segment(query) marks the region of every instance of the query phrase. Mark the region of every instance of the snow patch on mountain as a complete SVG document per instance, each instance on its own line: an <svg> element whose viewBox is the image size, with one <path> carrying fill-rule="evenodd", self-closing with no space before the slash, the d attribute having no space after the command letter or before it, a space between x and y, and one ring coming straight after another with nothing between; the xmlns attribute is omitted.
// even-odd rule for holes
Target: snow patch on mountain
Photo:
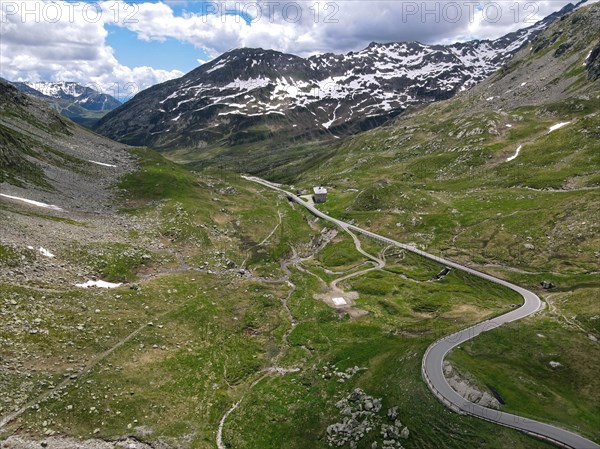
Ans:
<svg viewBox="0 0 600 449"><path fill-rule="evenodd" d="M32 205L39 207L60 211L61 211L65 210L57 206L44 203L19 197L4 194L0 194L1 197L3 197Z"/></svg>
<svg viewBox="0 0 600 449"><path fill-rule="evenodd" d="M89 161L89 162L97 165L108 167L118 167L115 165L109 164L96 161L90 160Z"/></svg>
<svg viewBox="0 0 600 449"><path fill-rule="evenodd" d="M369 117L404 108L424 100L413 91L431 92L433 98L437 91L452 93L468 89L494 72L541 27L537 26L520 32L506 47L499 41L476 41L469 43L459 43L449 46L408 43L373 44L358 52L341 55L318 55L305 60L289 55L279 55L278 66L265 58L263 63L271 67L270 74L258 73L255 68L259 57L273 56L273 52L249 49L235 50L199 69L200 82L187 81L159 102L171 106L165 109L173 114L171 121L177 121L183 115L205 109L182 110L181 106L189 102L209 98L212 105L226 105L227 109L218 112L217 116L236 115L254 116L276 111L285 114L295 108L312 106L326 102L333 102L319 112L323 127L328 128L337 120L334 111L340 101L352 104L363 95L370 99L359 112ZM220 72L233 71L230 65L241 63L237 53L241 51L259 53L248 56L247 68L226 83L211 81ZM297 73L307 73L311 76L297 76L287 68L298 65ZM269 101L265 103L258 100L268 94ZM347 110L353 114L352 106Z"/></svg>
<svg viewBox="0 0 600 449"><path fill-rule="evenodd" d="M94 280L88 280L87 282L78 284L75 284L76 287L83 288L97 287L98 288L112 289L117 288L124 284L120 283L112 283L100 280L92 281Z"/></svg>
<svg viewBox="0 0 600 449"><path fill-rule="evenodd" d="M48 250L42 247L40 247L39 250L40 254L45 257L49 258L53 258L56 256L53 254Z"/></svg>
<svg viewBox="0 0 600 449"><path fill-rule="evenodd" d="M554 131L559 129L571 123L572 122L561 122L550 127L548 133L549 134Z"/></svg>
<svg viewBox="0 0 600 449"><path fill-rule="evenodd" d="M78 105L85 109L95 111L109 111L118 107L122 103L110 95L102 93L94 88L88 86L84 86L74 82L42 82L14 82L15 87L27 94L47 100L56 100L73 103Z"/></svg>
<svg viewBox="0 0 600 449"><path fill-rule="evenodd" d="M47 96L60 99L66 97L78 98L86 93L86 88L76 83L72 82L28 82L27 85Z"/></svg>
<svg viewBox="0 0 600 449"><path fill-rule="evenodd" d="M509 162L517 158L519 155L522 148L522 145L520 145L516 150L516 151L513 155L506 159L506 162Z"/></svg>

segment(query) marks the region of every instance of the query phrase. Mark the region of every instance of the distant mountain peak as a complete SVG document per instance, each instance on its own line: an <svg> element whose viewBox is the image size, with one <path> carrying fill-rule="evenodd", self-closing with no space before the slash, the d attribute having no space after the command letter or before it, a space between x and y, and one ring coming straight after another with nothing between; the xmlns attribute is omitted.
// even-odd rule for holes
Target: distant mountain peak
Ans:
<svg viewBox="0 0 600 449"><path fill-rule="evenodd" d="M13 83L16 87L26 93L34 96L51 98L59 100L66 100L80 105L86 109L96 111L107 111L112 110L119 106L121 102L109 95L101 93L89 86L83 86L75 82L65 81L50 82L46 81L38 82L17 82Z"/></svg>
<svg viewBox="0 0 600 449"><path fill-rule="evenodd" d="M28 95L48 102L52 107L63 115L83 125L90 126L108 112L113 110L122 104L119 100L109 95L101 93L90 87L81 85L75 82L65 81L50 82L44 81L38 82L8 82L20 91Z"/></svg>

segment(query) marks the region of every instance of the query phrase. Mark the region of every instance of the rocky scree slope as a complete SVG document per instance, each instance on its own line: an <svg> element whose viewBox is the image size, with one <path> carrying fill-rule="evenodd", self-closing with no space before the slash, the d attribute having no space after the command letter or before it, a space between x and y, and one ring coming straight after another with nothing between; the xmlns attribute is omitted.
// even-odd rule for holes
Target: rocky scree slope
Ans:
<svg viewBox="0 0 600 449"><path fill-rule="evenodd" d="M600 8L595 4L566 16L557 21L517 54L507 65L475 88L470 94L473 100L470 104L478 110L506 110L518 107L537 106L580 96L585 99L597 89L597 81L600 77Z"/></svg>
<svg viewBox="0 0 600 449"><path fill-rule="evenodd" d="M64 288L98 275L99 269L94 265L110 257L109 248L126 248L115 254L122 258L135 253L128 233L131 229L143 236L153 224L147 220L117 213L122 206L121 191L116 186L124 176L138 170L138 162L126 146L93 133L63 117L45 102L19 92L14 86L0 81L0 294L5 295L8 284L25 285L33 284ZM93 256L86 256L92 250Z"/></svg>

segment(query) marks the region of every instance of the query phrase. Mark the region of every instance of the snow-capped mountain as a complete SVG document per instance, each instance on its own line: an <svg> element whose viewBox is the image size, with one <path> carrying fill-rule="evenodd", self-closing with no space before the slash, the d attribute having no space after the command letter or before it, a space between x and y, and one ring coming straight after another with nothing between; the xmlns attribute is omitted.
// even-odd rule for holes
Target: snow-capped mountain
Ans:
<svg viewBox="0 0 600 449"><path fill-rule="evenodd" d="M569 5L559 12L528 28L512 33L493 41L479 40L449 45L426 45L419 43L373 43L363 50L342 55L326 54L305 58L270 50L244 48L233 50L177 79L149 88L98 122L96 130L112 138L136 145L148 145L157 148L195 148L218 142L228 145L259 140L282 134L289 138L329 134L336 136L376 126L401 113L408 107L449 98L483 80L496 71L549 24L575 7Z"/></svg>
<svg viewBox="0 0 600 449"><path fill-rule="evenodd" d="M90 89L73 82L40 82L38 83L28 82L27 85L47 96L60 99L75 99L89 93Z"/></svg>
<svg viewBox="0 0 600 449"><path fill-rule="evenodd" d="M114 109L121 105L121 102L109 95L101 93L90 87L83 86L74 82L29 82L25 83L19 82L12 83L20 90L25 93L45 99L65 100L79 105L88 110L95 111L109 111Z"/></svg>

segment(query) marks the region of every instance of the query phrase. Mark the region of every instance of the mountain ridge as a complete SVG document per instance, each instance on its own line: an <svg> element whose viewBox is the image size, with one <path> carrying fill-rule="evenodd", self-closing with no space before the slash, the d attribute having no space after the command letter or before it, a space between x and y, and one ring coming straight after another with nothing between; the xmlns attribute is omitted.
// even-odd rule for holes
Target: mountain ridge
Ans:
<svg viewBox="0 0 600 449"><path fill-rule="evenodd" d="M12 85L25 94L44 101L48 103L56 110L64 116L82 125L90 127L98 120L110 111L120 106L122 103L118 100L110 95L102 93L88 86L83 86L75 82L66 81L56 82L48 82L44 81L36 82L14 82L7 80L3 80Z"/></svg>
<svg viewBox="0 0 600 449"><path fill-rule="evenodd" d="M83 86L75 82L64 81L58 82L51 82L42 81L38 82L11 82L21 91L33 95L46 100L52 99L61 100L68 100L80 105L86 109L94 111L109 111L114 109L122 104L120 101L110 95L99 92L91 87L87 86Z"/></svg>
<svg viewBox="0 0 600 449"><path fill-rule="evenodd" d="M0 187L4 193L16 196L54 204L66 204L69 209L90 210L98 209L96 203L104 201L115 194L107 187L115 178L131 170L133 163L126 146L100 136L66 119L45 101L20 92L14 85L0 81Z"/></svg>
<svg viewBox="0 0 600 449"><path fill-rule="evenodd" d="M272 50L244 48L232 50L176 79L149 88L99 121L94 129L104 135L133 145L147 145L158 149L187 148L195 151L209 146L234 145L263 140L279 136L289 139L333 138L372 128L402 113L408 107L450 98L482 81L502 66L519 50L549 24L576 8L570 3L565 8L530 27L510 33L495 40L478 40L448 45L428 45L415 42L372 43L363 50L339 55L328 53L305 58Z"/></svg>

